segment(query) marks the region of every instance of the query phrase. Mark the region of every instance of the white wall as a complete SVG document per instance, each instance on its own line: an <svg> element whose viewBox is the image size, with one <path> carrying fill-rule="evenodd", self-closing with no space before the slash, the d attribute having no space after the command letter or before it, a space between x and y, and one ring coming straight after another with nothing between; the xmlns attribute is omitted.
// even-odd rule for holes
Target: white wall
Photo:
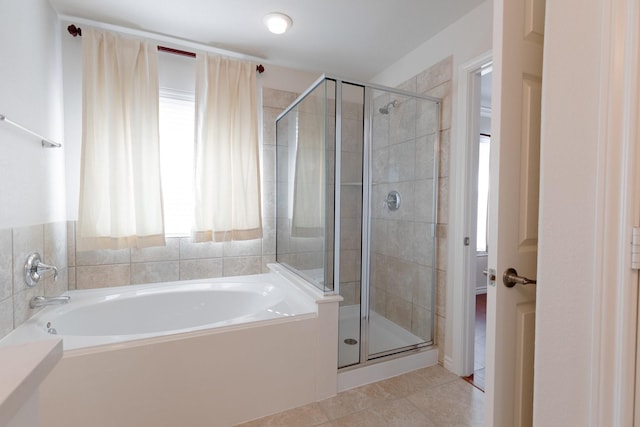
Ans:
<svg viewBox="0 0 640 427"><path fill-rule="evenodd" d="M40 224L66 220L64 154L66 144L63 138L62 83L61 51L58 18L46 0L15 1L9 0L0 0L0 40L4 41L0 54L0 114L48 138L63 144L63 148L42 148L39 140L4 123L0 123L0 229Z"/></svg>
<svg viewBox="0 0 640 427"><path fill-rule="evenodd" d="M486 1L433 37L373 78L371 82L393 87L401 83L450 55L454 56L454 77L460 65L491 49L492 39L492 0Z"/></svg>

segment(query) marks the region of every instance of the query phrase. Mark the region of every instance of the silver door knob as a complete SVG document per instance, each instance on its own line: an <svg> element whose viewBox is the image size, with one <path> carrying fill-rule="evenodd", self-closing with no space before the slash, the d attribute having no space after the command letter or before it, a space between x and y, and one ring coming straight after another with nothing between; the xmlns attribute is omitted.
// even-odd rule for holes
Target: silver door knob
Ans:
<svg viewBox="0 0 640 427"><path fill-rule="evenodd" d="M527 285L528 284L535 284L537 283L535 279L529 279L525 277L518 275L517 271L513 268L508 268L503 274L503 284L507 287L511 288L517 284Z"/></svg>

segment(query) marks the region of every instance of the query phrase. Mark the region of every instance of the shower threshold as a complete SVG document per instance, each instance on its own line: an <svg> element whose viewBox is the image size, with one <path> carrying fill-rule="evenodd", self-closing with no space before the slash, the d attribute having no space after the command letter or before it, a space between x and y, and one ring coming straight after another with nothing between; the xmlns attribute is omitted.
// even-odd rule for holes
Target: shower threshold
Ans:
<svg viewBox="0 0 640 427"><path fill-rule="evenodd" d="M424 343L423 339L415 335L381 315L371 310L370 314L369 333L369 354L373 355L397 349L419 344ZM360 355L360 346L352 341L359 341L360 337L360 305L340 306L339 323L339 354L338 367L345 367L359 363Z"/></svg>

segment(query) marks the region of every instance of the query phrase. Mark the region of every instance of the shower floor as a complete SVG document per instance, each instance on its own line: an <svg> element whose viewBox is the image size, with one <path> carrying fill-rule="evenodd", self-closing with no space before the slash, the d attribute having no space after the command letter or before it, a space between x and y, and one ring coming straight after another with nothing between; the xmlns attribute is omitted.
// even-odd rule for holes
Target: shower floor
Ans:
<svg viewBox="0 0 640 427"><path fill-rule="evenodd" d="M418 344L423 343L424 340L391 321L371 310L370 315L369 342L369 354L371 355L395 349ZM338 367L350 366L359 362L360 354L360 348L359 344L360 336L360 305L340 306L339 321L339 332ZM358 344L351 345L344 342L351 339L356 340Z"/></svg>

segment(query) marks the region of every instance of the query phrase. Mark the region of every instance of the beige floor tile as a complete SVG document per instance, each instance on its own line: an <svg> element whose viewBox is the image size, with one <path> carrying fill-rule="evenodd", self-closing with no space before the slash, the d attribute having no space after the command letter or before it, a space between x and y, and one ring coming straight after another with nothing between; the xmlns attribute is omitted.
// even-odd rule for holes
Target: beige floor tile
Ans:
<svg viewBox="0 0 640 427"><path fill-rule="evenodd" d="M398 399L392 401L386 402L369 409L358 412L333 421L333 427L433 427L432 423L406 399Z"/></svg>
<svg viewBox="0 0 640 427"><path fill-rule="evenodd" d="M419 409L428 419L432 421L434 426L443 427L471 427L483 425L483 417L484 393L461 379L436 387L425 389L406 397L409 401Z"/></svg>
<svg viewBox="0 0 640 427"><path fill-rule="evenodd" d="M435 365L430 367L424 368L413 372L412 374L419 377L425 389L426 388L437 386L451 382L455 381L460 378L440 365Z"/></svg>
<svg viewBox="0 0 640 427"><path fill-rule="evenodd" d="M296 408L257 420L239 425L238 427L310 427L322 425L327 426L326 422L329 420L321 409L318 403L311 404Z"/></svg>
<svg viewBox="0 0 640 427"><path fill-rule="evenodd" d="M366 386L344 391L333 397L319 402L322 409L329 419L333 420L358 411L369 408L378 402L389 396L380 396L380 390L374 386Z"/></svg>
<svg viewBox="0 0 640 427"><path fill-rule="evenodd" d="M428 368L422 369L385 380L362 387L376 390L379 397L385 400L402 398L424 389L454 381L459 378L440 366L433 366ZM368 394L372 394L371 390Z"/></svg>

